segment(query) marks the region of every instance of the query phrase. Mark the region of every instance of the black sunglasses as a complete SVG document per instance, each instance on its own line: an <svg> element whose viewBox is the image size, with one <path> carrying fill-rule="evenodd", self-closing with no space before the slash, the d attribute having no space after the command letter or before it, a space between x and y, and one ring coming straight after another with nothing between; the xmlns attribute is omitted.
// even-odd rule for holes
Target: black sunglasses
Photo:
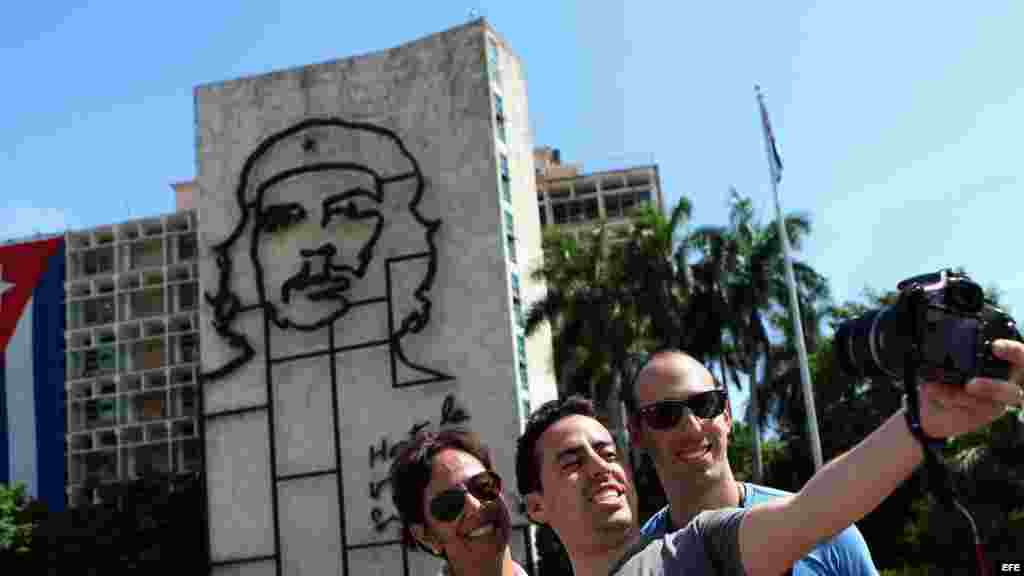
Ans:
<svg viewBox="0 0 1024 576"><path fill-rule="evenodd" d="M487 504L495 501L500 497L502 484L501 478L495 473L490 471L484 471L468 479L464 484L444 491L435 496L430 502L430 511L434 518L441 522L452 522L460 516L465 506L465 496L467 492L483 504Z"/></svg>
<svg viewBox="0 0 1024 576"><path fill-rule="evenodd" d="M727 396L724 390L710 390L693 395L685 400L667 400L654 403L639 410L638 414L641 420L651 429L660 430L670 429L676 426L684 415L691 413L701 419L712 419L723 413L726 404Z"/></svg>

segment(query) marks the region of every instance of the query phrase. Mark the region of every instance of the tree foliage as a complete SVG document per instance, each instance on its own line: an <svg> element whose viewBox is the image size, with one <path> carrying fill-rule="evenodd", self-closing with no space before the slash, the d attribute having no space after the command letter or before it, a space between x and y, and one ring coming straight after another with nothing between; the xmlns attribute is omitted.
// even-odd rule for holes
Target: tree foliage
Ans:
<svg viewBox="0 0 1024 576"><path fill-rule="evenodd" d="M1024 443L1024 428L1017 414L1011 412L988 427L948 442L943 453L953 478L959 501L973 513L992 559L1024 547L1024 525L1020 522L1024 512L1024 468L1022 458ZM966 520L956 511L943 508L929 495L927 475L920 469L879 506L858 523L879 568L890 568L903 574L948 572L969 573L973 565L972 537ZM831 337L822 339L810 359L824 459L832 459L855 445L900 408L903 384L883 377L860 380L838 371ZM781 436L785 446L784 454L767 473L770 485L797 490L813 473L807 448L803 404L790 397ZM828 312L833 328L868 311L894 303L898 294L894 292L866 290L862 300L832 307ZM989 291L986 296L998 305L998 293Z"/></svg>
<svg viewBox="0 0 1024 576"><path fill-rule="evenodd" d="M33 533L36 523L36 517L39 513L39 504L28 497L24 484L18 483L12 486L0 485L0 552L24 554L30 551Z"/></svg>
<svg viewBox="0 0 1024 576"><path fill-rule="evenodd" d="M202 480L197 474L185 477L154 477L128 483L104 487L106 504L85 506L61 511L47 511L42 505L32 509L31 545L18 551L8 550L0 553L0 566L11 569L10 574L76 574L91 575L134 574L142 570L206 575L208 570L203 513Z"/></svg>

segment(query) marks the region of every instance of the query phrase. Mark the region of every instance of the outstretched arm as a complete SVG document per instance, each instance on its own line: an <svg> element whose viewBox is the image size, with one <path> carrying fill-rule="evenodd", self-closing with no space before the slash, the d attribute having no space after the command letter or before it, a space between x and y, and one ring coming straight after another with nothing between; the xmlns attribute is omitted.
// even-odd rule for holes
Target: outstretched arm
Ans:
<svg viewBox="0 0 1024 576"><path fill-rule="evenodd" d="M776 575L785 571L823 539L828 538L860 519L876 507L906 479L923 460L925 452L911 433L901 410L850 451L834 459L815 474L798 494L775 500L753 508L745 515L739 530L740 555L748 575ZM1000 341L994 352L1013 366L1010 382L985 379L973 379L965 388L929 383L922 384L920 390L920 417L925 433L933 437L955 436L980 428L1003 414L1007 406L1022 402L1019 381L1024 380L1024 343Z"/></svg>

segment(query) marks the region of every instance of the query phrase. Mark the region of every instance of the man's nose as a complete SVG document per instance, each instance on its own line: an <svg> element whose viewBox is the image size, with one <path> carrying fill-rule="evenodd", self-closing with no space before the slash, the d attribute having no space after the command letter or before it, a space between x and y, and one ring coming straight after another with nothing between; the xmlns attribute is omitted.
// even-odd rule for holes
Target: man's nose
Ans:
<svg viewBox="0 0 1024 576"><path fill-rule="evenodd" d="M463 514L463 518L478 515L484 506L485 505L471 493L467 491L464 493L465 501L465 506Z"/></svg>
<svg viewBox="0 0 1024 576"><path fill-rule="evenodd" d="M703 427L705 421L699 418L691 411L687 410L682 416L674 429L687 433L696 433L702 431Z"/></svg>
<svg viewBox="0 0 1024 576"><path fill-rule="evenodd" d="M613 468L613 464L604 458L598 453L591 450L588 453L586 457L586 466L589 473L593 477L603 476L609 474Z"/></svg>

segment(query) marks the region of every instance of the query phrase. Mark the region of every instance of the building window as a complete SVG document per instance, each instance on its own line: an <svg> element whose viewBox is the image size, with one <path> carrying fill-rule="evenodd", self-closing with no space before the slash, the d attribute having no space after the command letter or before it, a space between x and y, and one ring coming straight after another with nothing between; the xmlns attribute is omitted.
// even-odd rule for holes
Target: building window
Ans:
<svg viewBox="0 0 1024 576"><path fill-rule="evenodd" d="M187 234L179 237L178 248L178 260L183 261L195 259L197 255L196 236L192 234Z"/></svg>
<svg viewBox="0 0 1024 576"><path fill-rule="evenodd" d="M516 238L510 233L506 233L506 239L508 248L509 258L511 262L515 263L517 262L516 247Z"/></svg>
<svg viewBox="0 0 1024 576"><path fill-rule="evenodd" d="M507 156L501 153L500 158L500 176L502 191L505 201L511 203L510 180L510 175L509 164Z"/></svg>
<svg viewBox="0 0 1024 576"><path fill-rule="evenodd" d="M606 218L614 218L621 217L623 214L620 198L618 194L608 194L604 196L605 214Z"/></svg>
<svg viewBox="0 0 1024 576"><path fill-rule="evenodd" d="M507 143L506 134L506 128L505 115L502 96L495 93L495 106L496 124L498 137L503 143Z"/></svg>
<svg viewBox="0 0 1024 576"><path fill-rule="evenodd" d="M636 204L636 194L629 192L624 193L620 196L622 211L623 215L629 215L635 206Z"/></svg>
<svg viewBox="0 0 1024 576"><path fill-rule="evenodd" d="M578 183L575 187L575 196L581 196L590 195L596 193L597 189L596 182L594 181L584 181Z"/></svg>
<svg viewBox="0 0 1024 576"><path fill-rule="evenodd" d="M113 272L113 247L107 247L89 251L84 254L84 276L89 276L97 274L109 273Z"/></svg>
<svg viewBox="0 0 1024 576"><path fill-rule="evenodd" d="M541 205L539 209L540 226L542 227L546 225L546 211L544 205Z"/></svg>
<svg viewBox="0 0 1024 576"><path fill-rule="evenodd" d="M563 203L559 203L557 204L552 204L553 218L553 223L558 225L567 223L569 218L567 204Z"/></svg>
<svg viewBox="0 0 1024 576"><path fill-rule="evenodd" d="M651 202L651 192L650 188L645 190L638 191L638 204L646 204Z"/></svg>
<svg viewBox="0 0 1024 576"><path fill-rule="evenodd" d="M521 328L525 329L525 318L523 314L518 274L512 273L511 278L513 304L513 308L517 323Z"/></svg>
<svg viewBox="0 0 1024 576"><path fill-rule="evenodd" d="M497 44L493 38L487 37L487 55L488 67L491 79L497 86L501 86L499 57Z"/></svg>
<svg viewBox="0 0 1024 576"><path fill-rule="evenodd" d="M525 343L525 336L521 335L517 335L517 353L520 377L521 383L524 388L528 386L528 380L527 359Z"/></svg>

